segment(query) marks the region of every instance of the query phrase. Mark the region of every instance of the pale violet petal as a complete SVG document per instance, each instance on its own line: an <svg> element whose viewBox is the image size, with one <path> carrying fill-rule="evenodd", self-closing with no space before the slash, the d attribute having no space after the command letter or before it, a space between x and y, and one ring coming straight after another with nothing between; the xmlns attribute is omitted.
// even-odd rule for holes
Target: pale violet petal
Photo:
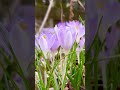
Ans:
<svg viewBox="0 0 120 90"><path fill-rule="evenodd" d="M43 36L41 36L39 41L40 43L39 42L42 52L43 50L43 52L46 57L47 52L49 51L48 44L46 40Z"/></svg>
<svg viewBox="0 0 120 90"><path fill-rule="evenodd" d="M64 49L66 50L70 50L71 49L73 41L72 43L72 35L70 31L68 31L65 36L64 41Z"/></svg>

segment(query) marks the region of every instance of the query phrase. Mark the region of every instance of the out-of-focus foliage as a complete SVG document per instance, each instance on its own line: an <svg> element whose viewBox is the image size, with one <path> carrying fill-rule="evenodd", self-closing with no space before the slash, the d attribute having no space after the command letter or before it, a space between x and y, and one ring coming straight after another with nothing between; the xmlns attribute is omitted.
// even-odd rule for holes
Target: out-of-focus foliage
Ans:
<svg viewBox="0 0 120 90"><path fill-rule="evenodd" d="M70 0L53 0L54 4L53 2L53 6L50 13L47 21L45 25L45 27L53 27L57 22L61 21L61 16L62 14L63 21L69 21L70 11ZM49 0L36 0L35 6L36 10L35 8L35 14L36 22L37 26L35 27L39 27L37 29L39 28L45 15L49 5ZM78 1L80 0L73 0L73 10L72 10L74 14L74 15L73 19L76 20L78 20L79 14L84 20L85 16L85 12L79 4ZM50 20L52 20L52 24L48 24L51 23ZM84 3L84 2L85 1L81 2Z"/></svg>

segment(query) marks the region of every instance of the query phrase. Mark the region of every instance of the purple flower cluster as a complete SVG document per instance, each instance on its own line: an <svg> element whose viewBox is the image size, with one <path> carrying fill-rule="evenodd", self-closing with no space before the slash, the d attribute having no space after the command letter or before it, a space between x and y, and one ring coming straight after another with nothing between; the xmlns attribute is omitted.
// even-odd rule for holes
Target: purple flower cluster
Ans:
<svg viewBox="0 0 120 90"><path fill-rule="evenodd" d="M43 29L41 33L37 33L35 36L36 41L35 44L36 48L38 49L42 48L41 49L43 52L45 56L46 56L48 52L55 53L56 53L60 45L62 47L65 52L69 52L73 45L75 41L79 44L79 47L83 48L83 47L85 40L84 41L85 37L84 39L85 32L85 28L83 24L78 21L70 21L68 22L61 22L54 26L56 27L52 28L45 28L44 31Z"/></svg>

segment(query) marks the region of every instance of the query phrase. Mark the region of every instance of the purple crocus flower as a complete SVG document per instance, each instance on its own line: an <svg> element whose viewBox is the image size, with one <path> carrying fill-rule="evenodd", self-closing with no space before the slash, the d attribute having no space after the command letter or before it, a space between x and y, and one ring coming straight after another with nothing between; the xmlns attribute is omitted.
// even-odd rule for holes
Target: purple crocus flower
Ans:
<svg viewBox="0 0 120 90"><path fill-rule="evenodd" d="M54 40L55 40L53 44L50 48L51 53L56 53L58 48L60 45L56 34L54 30L54 28L44 28L43 33L48 34L54 35Z"/></svg>
<svg viewBox="0 0 120 90"><path fill-rule="evenodd" d="M85 29L84 25L81 25L83 24L78 21L71 21L67 23L67 25L71 30L73 33L76 32L76 42L79 43L81 37L85 35Z"/></svg>
<svg viewBox="0 0 120 90"><path fill-rule="evenodd" d="M82 25L83 24L78 21L70 21L66 23L67 26L71 28L71 29L77 33L80 33L81 37L85 34L85 27Z"/></svg>
<svg viewBox="0 0 120 90"><path fill-rule="evenodd" d="M73 44L75 40L76 33L74 32L72 32L70 27L66 27L65 24L66 23L59 23L59 24L54 27L56 28L54 28L57 35L58 40L62 48L67 52L69 52L69 51L72 47ZM62 27L62 25L63 25L63 26Z"/></svg>
<svg viewBox="0 0 120 90"><path fill-rule="evenodd" d="M40 44L40 47L44 54L45 58L47 58L47 53L50 52L50 48L53 44L55 40L54 37L54 35L51 35L42 33L39 35L38 36L36 40L38 44L39 46Z"/></svg>
<svg viewBox="0 0 120 90"><path fill-rule="evenodd" d="M41 47L41 49L43 52L45 57L47 58L47 53L52 52L53 53L57 52L58 46L59 48L59 44L56 34L52 31L55 29L51 28L45 28L47 29L43 30L43 32L36 34L36 46L39 50ZM38 44L40 47L39 49Z"/></svg>
<svg viewBox="0 0 120 90"><path fill-rule="evenodd" d="M60 43L59 42L56 34L54 28L51 28L47 29L47 28L43 30L43 33L48 34L54 35L54 40L55 40L53 44L50 48L50 52L53 54L54 53L55 54L56 53L58 48L60 45Z"/></svg>

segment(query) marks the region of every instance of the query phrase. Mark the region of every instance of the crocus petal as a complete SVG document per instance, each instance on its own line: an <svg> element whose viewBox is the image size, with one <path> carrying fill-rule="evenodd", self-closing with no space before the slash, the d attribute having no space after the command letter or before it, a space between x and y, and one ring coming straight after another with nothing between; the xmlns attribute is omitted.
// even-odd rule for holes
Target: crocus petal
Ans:
<svg viewBox="0 0 120 90"><path fill-rule="evenodd" d="M85 27L81 26L81 30L80 28L76 37L76 42L79 43L81 36L82 38L85 34Z"/></svg>
<svg viewBox="0 0 120 90"><path fill-rule="evenodd" d="M58 35L58 39L62 47L63 49L64 47L64 43L65 33L59 32Z"/></svg>
<svg viewBox="0 0 120 90"><path fill-rule="evenodd" d="M72 34L76 33L77 38L76 39L77 42L79 42L80 36L81 38L84 34L85 36L85 29L84 25L81 25L83 24L78 21L71 21L66 23L67 25L66 29L71 31Z"/></svg>
<svg viewBox="0 0 120 90"><path fill-rule="evenodd" d="M56 39L55 34L54 34L52 35L51 36L51 37L47 39L49 49L50 48L53 46L53 45L55 41L55 37Z"/></svg>
<svg viewBox="0 0 120 90"><path fill-rule="evenodd" d="M40 37L39 43L42 51L43 51L45 58L47 58L46 55L49 50L47 41L46 40L43 35L42 37Z"/></svg>
<svg viewBox="0 0 120 90"><path fill-rule="evenodd" d="M58 40L56 36L55 41L52 47L51 48L51 52L55 53L56 51L57 53L57 50L60 45L59 41Z"/></svg>
<svg viewBox="0 0 120 90"><path fill-rule="evenodd" d="M84 24L83 26L81 22L80 24L79 28L80 27L78 31L78 36L81 37L84 35L85 35L85 27Z"/></svg>
<svg viewBox="0 0 120 90"><path fill-rule="evenodd" d="M70 50L71 49L73 41L72 43L72 35L70 31L68 31L65 36L64 41L64 49L66 50Z"/></svg>
<svg viewBox="0 0 120 90"><path fill-rule="evenodd" d="M72 33L72 44L74 44L76 37L76 33Z"/></svg>
<svg viewBox="0 0 120 90"><path fill-rule="evenodd" d="M64 38L65 30L60 30L60 28L58 28L57 24L54 29L57 36L59 42L62 47L63 47L64 41L63 42Z"/></svg>
<svg viewBox="0 0 120 90"><path fill-rule="evenodd" d="M35 39L35 47L39 50L40 50L39 43L38 45L38 41L39 40Z"/></svg>

